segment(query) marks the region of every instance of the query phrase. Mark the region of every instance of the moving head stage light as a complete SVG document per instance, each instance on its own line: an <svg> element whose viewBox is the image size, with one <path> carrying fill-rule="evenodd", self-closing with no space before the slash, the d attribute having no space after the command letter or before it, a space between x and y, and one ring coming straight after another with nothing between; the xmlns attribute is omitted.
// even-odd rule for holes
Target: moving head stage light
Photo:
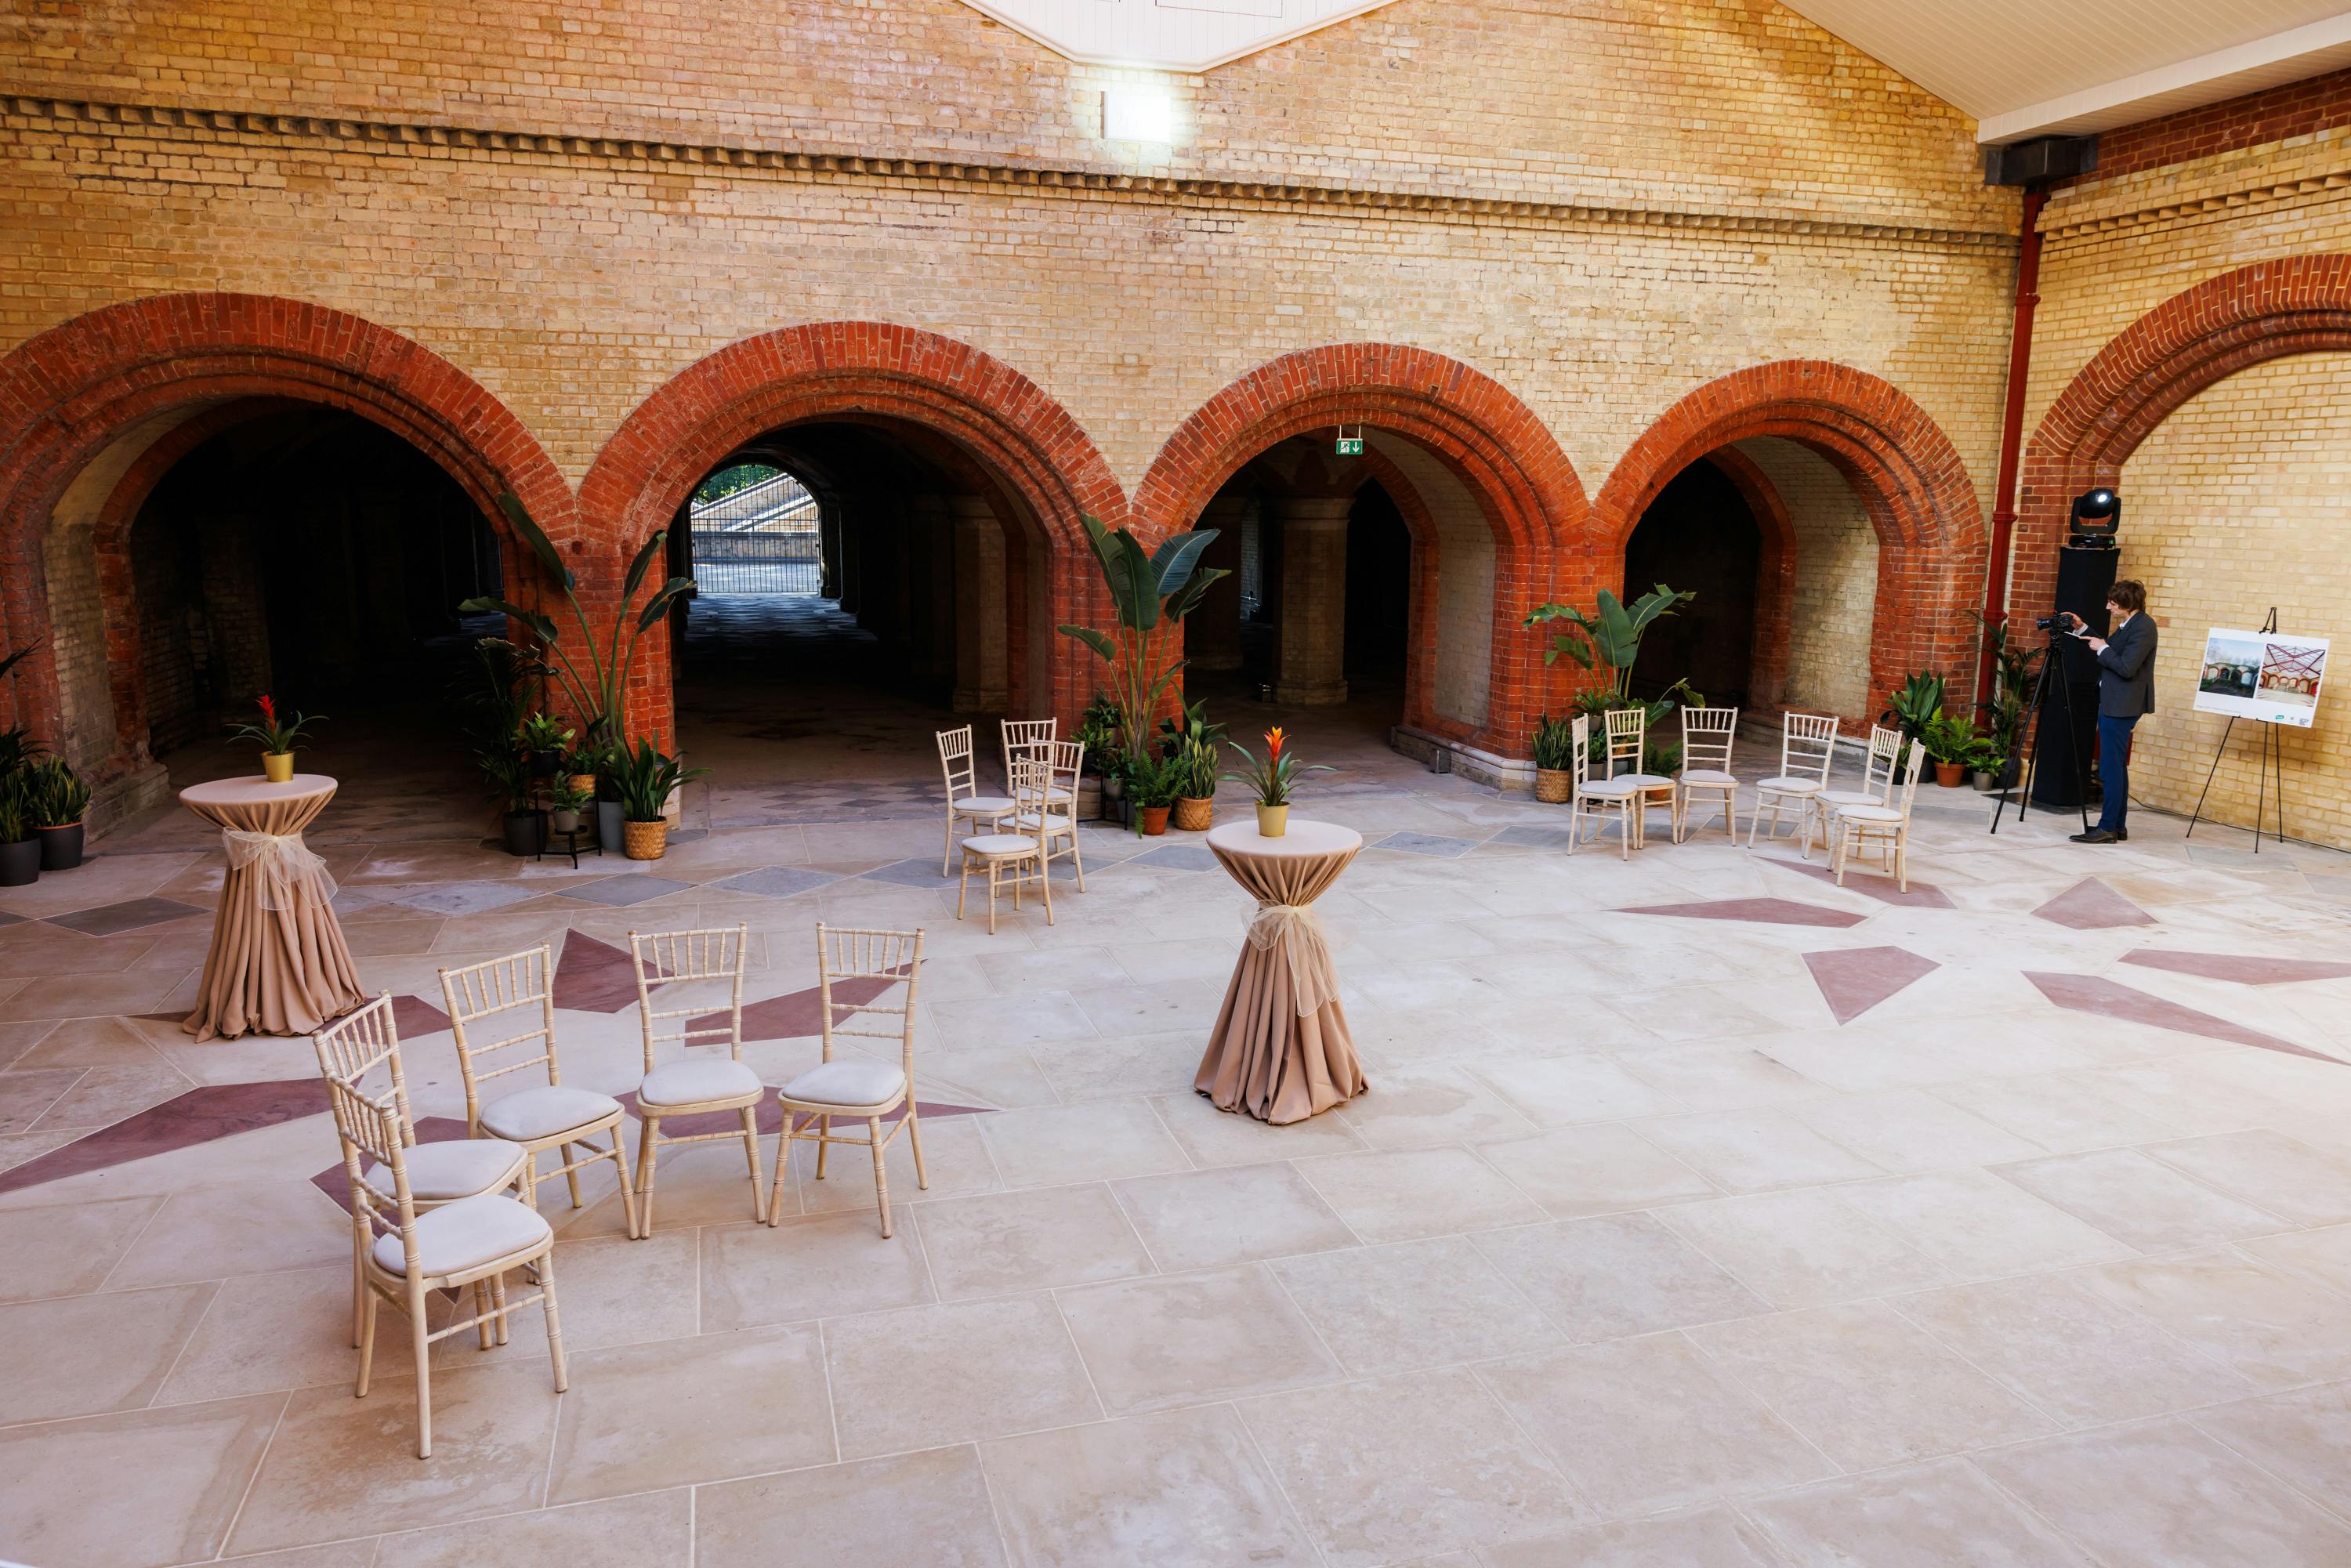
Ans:
<svg viewBox="0 0 2351 1568"><path fill-rule="evenodd" d="M2116 549L2120 513L2120 500L2115 490L2101 486L2083 493L2072 501L2069 544L2074 548Z"/></svg>

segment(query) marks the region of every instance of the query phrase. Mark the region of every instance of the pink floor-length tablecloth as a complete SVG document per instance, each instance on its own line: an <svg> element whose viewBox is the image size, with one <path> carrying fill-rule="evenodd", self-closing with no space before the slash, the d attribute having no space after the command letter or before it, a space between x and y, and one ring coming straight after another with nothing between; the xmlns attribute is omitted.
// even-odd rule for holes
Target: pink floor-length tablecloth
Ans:
<svg viewBox="0 0 2351 1568"><path fill-rule="evenodd" d="M277 907L264 907L264 866L231 864L225 875L195 1009L182 1023L200 1041L254 1033L296 1036L312 1031L362 1002L355 966L330 904L309 880L296 880L269 897ZM221 828L283 836L298 834L319 815L335 796L338 781L327 776L298 774L284 785L256 777L201 783L180 792L187 808Z"/></svg>
<svg viewBox="0 0 2351 1568"><path fill-rule="evenodd" d="M1196 1088L1221 1109L1242 1112L1275 1124L1305 1120L1363 1092L1366 1084L1336 995L1302 1015L1298 1010L1290 944L1299 938L1285 932L1266 948L1247 938L1196 1079ZM1360 833L1334 824L1292 819L1281 838L1260 837L1253 821L1228 823L1210 830L1207 843L1227 871L1258 900L1260 913L1270 905L1309 906L1333 884L1364 844Z"/></svg>

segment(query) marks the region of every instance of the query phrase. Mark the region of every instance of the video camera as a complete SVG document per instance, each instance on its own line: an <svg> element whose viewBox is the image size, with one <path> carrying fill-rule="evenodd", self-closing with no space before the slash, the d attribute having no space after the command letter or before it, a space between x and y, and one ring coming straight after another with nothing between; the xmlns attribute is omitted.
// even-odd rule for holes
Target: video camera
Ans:
<svg viewBox="0 0 2351 1568"><path fill-rule="evenodd" d="M2038 630L2050 633L2064 632L2070 633L2084 623L2080 617L2070 612L2059 611L2048 616L2036 619L2032 624Z"/></svg>

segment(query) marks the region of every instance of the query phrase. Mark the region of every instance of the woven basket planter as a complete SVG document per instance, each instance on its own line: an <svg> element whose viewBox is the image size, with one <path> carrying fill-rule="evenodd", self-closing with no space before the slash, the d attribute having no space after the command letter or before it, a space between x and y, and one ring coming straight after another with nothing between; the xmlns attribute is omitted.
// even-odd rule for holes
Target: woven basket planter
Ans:
<svg viewBox="0 0 2351 1568"><path fill-rule="evenodd" d="M623 824L623 842L625 858L636 861L658 860L664 855L670 824L666 821L632 821Z"/></svg>
<svg viewBox="0 0 2351 1568"><path fill-rule="evenodd" d="M1573 796L1573 771L1567 769L1537 768L1533 796L1539 802L1553 804L1567 803Z"/></svg>
<svg viewBox="0 0 2351 1568"><path fill-rule="evenodd" d="M1206 831L1212 825L1214 811L1213 798L1177 798L1172 809L1172 823L1177 829L1186 831Z"/></svg>

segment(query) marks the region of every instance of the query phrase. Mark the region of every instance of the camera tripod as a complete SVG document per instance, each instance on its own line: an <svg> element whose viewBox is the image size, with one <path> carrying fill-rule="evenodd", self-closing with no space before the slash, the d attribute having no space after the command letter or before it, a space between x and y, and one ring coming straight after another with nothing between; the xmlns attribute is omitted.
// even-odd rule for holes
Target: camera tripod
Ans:
<svg viewBox="0 0 2351 1568"><path fill-rule="evenodd" d="M2085 737L2074 720L2066 682L2058 674L2064 664L2063 650L2057 639L2073 635L2068 632L2054 631L2054 627L2024 713L2021 734L2032 737L2033 744L2031 757L2021 771L2016 788L2018 821L2022 823L2028 809L2041 756L2039 721L2050 692L2055 688L2057 708L2072 749L2079 797L2076 804L2083 832L2090 831L2086 807L2089 758ZM1989 831L1996 835L2008 801L1998 800Z"/></svg>

